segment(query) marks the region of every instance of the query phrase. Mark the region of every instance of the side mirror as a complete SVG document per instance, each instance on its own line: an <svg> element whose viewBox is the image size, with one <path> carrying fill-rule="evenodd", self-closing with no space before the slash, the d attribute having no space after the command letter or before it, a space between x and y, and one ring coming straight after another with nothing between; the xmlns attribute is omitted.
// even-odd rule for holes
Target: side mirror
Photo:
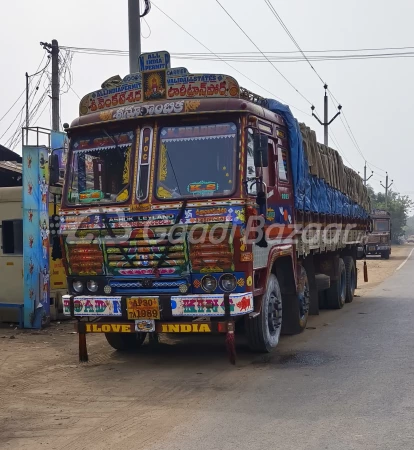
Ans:
<svg viewBox="0 0 414 450"><path fill-rule="evenodd" d="M255 167L261 168L264 167L268 167L268 137L265 135L258 133L260 132L255 132L254 137L254 161Z"/></svg>
<svg viewBox="0 0 414 450"><path fill-rule="evenodd" d="M49 157L49 185L52 186L56 186L59 181L60 177L59 168L59 158L57 154L52 152L52 153Z"/></svg>

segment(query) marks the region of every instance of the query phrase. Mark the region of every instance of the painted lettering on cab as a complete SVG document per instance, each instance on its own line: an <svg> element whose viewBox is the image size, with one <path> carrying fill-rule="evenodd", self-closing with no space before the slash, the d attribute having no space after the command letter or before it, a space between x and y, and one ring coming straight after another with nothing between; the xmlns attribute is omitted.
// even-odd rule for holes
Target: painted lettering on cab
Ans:
<svg viewBox="0 0 414 450"><path fill-rule="evenodd" d="M167 333L207 333L211 332L211 328L209 324L206 323L202 324L195 323L191 324L162 324L162 332Z"/></svg>
<svg viewBox="0 0 414 450"><path fill-rule="evenodd" d="M88 323L84 325L87 333L106 333L110 332L117 333L127 333L131 332L131 325L125 324L92 324Z"/></svg>

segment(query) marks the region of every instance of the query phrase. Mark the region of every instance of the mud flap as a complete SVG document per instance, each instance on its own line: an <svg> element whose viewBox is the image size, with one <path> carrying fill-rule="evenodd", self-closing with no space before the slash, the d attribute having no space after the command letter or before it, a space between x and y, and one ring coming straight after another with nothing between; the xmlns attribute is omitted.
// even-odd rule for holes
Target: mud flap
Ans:
<svg viewBox="0 0 414 450"><path fill-rule="evenodd" d="M235 334L234 332L235 326L234 321L231 320L229 294L225 294L224 296L225 316L227 324L227 330L225 343L230 363L235 366L236 360Z"/></svg>
<svg viewBox="0 0 414 450"><path fill-rule="evenodd" d="M79 346L79 363L88 362L88 356L86 339L85 324L79 322L78 325Z"/></svg>

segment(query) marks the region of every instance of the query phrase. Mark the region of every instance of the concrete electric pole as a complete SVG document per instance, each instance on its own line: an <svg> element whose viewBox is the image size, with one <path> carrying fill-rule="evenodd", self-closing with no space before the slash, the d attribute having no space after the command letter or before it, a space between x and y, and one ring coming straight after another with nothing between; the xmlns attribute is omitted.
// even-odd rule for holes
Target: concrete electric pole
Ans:
<svg viewBox="0 0 414 450"><path fill-rule="evenodd" d="M324 87L325 91L324 100L324 122L322 122L314 112L315 108L312 104L311 110L312 108L312 114L316 119L324 128L324 145L328 146L329 139L328 136L328 128L331 123L340 115L342 107L341 105L338 105L338 111L336 115L329 121L328 120L328 98L327 93L328 85L325 84Z"/></svg>
<svg viewBox="0 0 414 450"><path fill-rule="evenodd" d="M138 72L139 57L141 53L141 38L140 15L140 7L139 0L128 0L128 9L129 31L129 61L130 73L134 73Z"/></svg>
<svg viewBox="0 0 414 450"><path fill-rule="evenodd" d="M25 134L26 138L26 145L28 145L28 141L29 125L29 76L27 72L25 73L26 81L26 126Z"/></svg>
<svg viewBox="0 0 414 450"><path fill-rule="evenodd" d="M365 187L367 184L367 180L368 182L371 177L372 179L372 177L374 173L374 172L373 170L371 174L367 179L367 165L365 160L364 171L364 177L363 179Z"/></svg>
<svg viewBox="0 0 414 450"><path fill-rule="evenodd" d="M52 40L51 50L52 66L52 130L56 131L60 131L60 94L59 59L59 46L57 40Z"/></svg>
<svg viewBox="0 0 414 450"><path fill-rule="evenodd" d="M128 12L129 34L129 60L130 74L135 73L139 71L139 57L141 54L141 18L146 16L149 12L151 8L151 4L150 0L145 0L145 11L141 16L140 11L140 0L128 0Z"/></svg>
<svg viewBox="0 0 414 450"><path fill-rule="evenodd" d="M388 194L389 190L393 184L393 180L391 180L391 184L388 184L389 177L388 176L388 172L386 172L386 180L385 187L382 182L380 182L381 186L385 189L385 207L387 207L388 201Z"/></svg>
<svg viewBox="0 0 414 450"><path fill-rule="evenodd" d="M52 131L60 131L60 85L59 62L59 46L57 40L52 40L51 45L50 43L40 42L40 45L49 53L49 57L51 57L52 69L52 83L51 87L52 113Z"/></svg>

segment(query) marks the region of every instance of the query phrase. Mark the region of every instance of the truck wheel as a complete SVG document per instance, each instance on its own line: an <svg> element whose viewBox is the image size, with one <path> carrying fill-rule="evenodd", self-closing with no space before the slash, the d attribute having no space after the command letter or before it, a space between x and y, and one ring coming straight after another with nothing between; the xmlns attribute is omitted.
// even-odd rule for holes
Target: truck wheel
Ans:
<svg viewBox="0 0 414 450"><path fill-rule="evenodd" d="M331 286L326 292L326 299L327 307L331 309L342 309L345 303L346 291L346 274L345 265L343 259L339 257L338 266L338 279L334 281L331 281Z"/></svg>
<svg viewBox="0 0 414 450"><path fill-rule="evenodd" d="M382 252L381 257L383 259L384 259L388 260L390 257L390 252L389 250L387 251Z"/></svg>
<svg viewBox="0 0 414 450"><path fill-rule="evenodd" d="M285 300L283 304L284 317L282 329L283 334L297 334L303 331L306 327L309 313L310 299L310 292L308 279L306 271L302 265L298 281L298 285L297 294L294 296L288 296Z"/></svg>
<svg viewBox="0 0 414 450"><path fill-rule="evenodd" d="M254 318L246 317L246 334L249 346L253 351L267 353L277 346L280 337L282 324L282 297L278 281L274 274L270 274L267 285L266 291L264 295L260 314Z"/></svg>
<svg viewBox="0 0 414 450"><path fill-rule="evenodd" d="M139 348L144 342L146 337L146 333L105 333L105 336L110 346L115 349L121 351L133 350Z"/></svg>
<svg viewBox="0 0 414 450"><path fill-rule="evenodd" d="M344 260L346 276L346 289L345 302L350 304L353 300L356 287L356 269L354 259L350 256L345 256L343 260Z"/></svg>

